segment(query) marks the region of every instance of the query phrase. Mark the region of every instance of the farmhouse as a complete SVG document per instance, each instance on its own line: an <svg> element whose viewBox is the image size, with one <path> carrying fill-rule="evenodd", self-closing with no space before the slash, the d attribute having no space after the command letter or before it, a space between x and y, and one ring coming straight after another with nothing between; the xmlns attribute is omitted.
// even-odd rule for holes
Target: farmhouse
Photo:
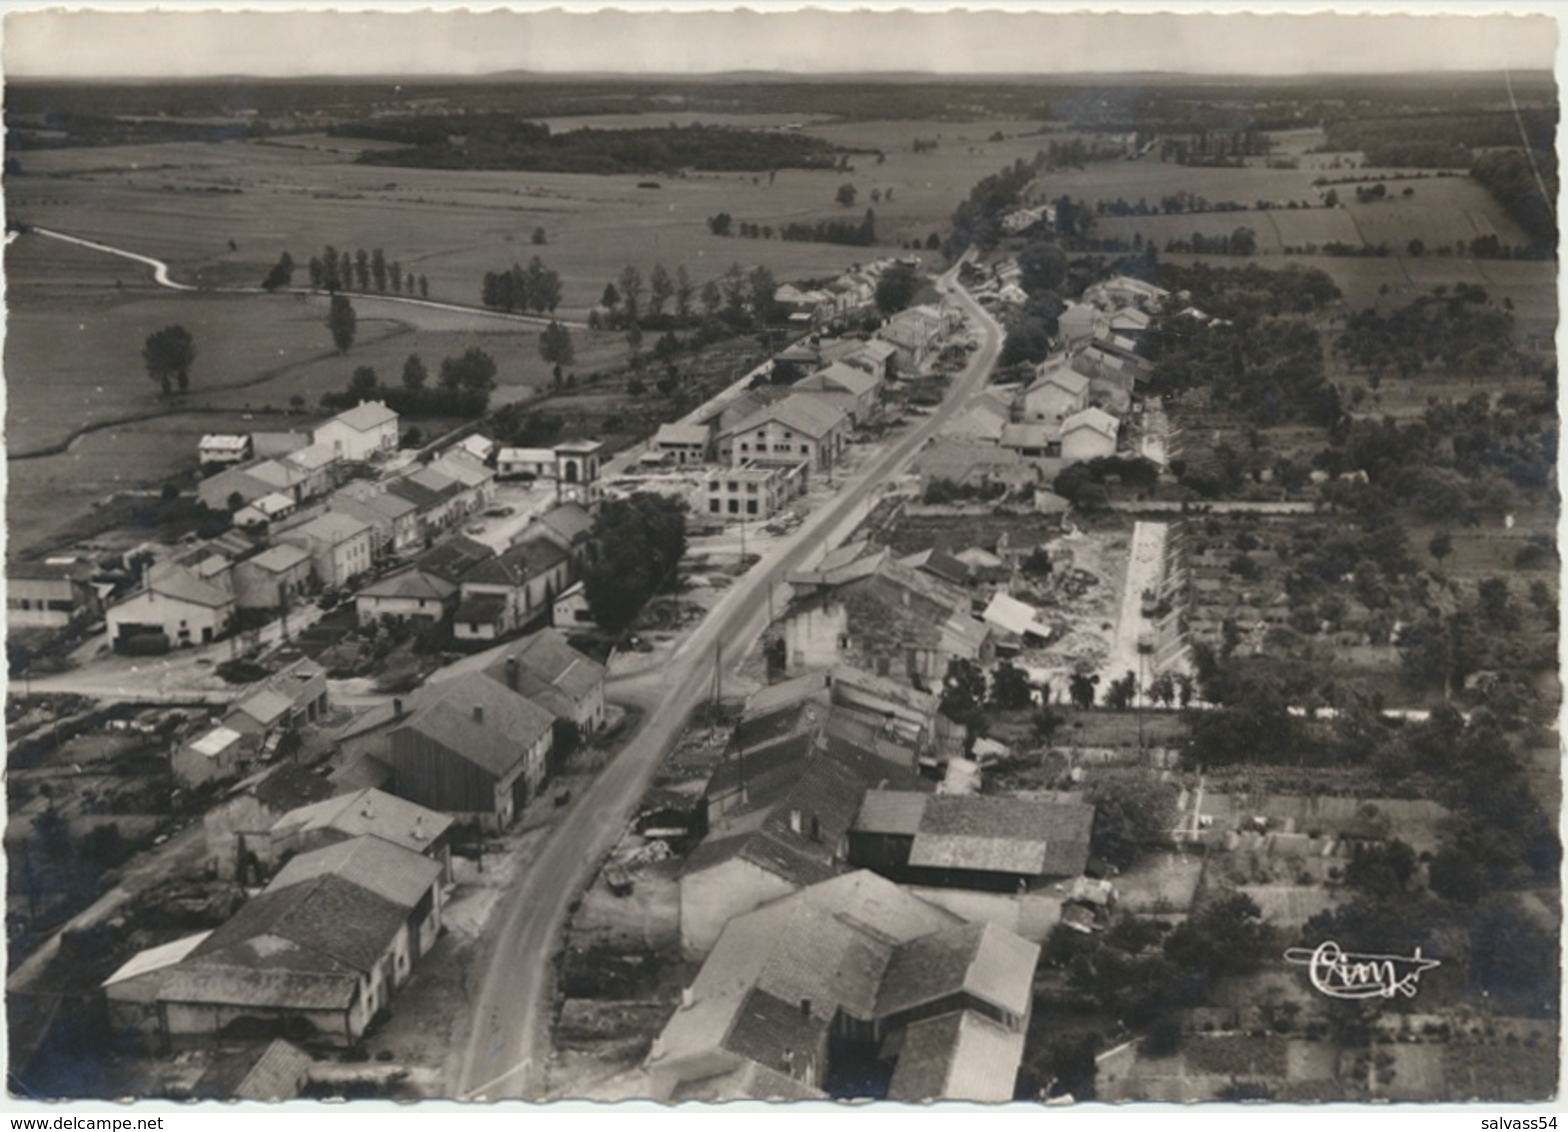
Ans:
<svg viewBox="0 0 1568 1132"><path fill-rule="evenodd" d="M370 526L341 512L328 511L279 535L278 542L307 549L312 555L316 577L326 587L342 589L353 579L369 570L372 564L373 533Z"/></svg>
<svg viewBox="0 0 1568 1132"><path fill-rule="evenodd" d="M570 646L562 634L554 630L540 630L505 650L503 655L485 669L485 674L550 712L557 720L570 720L584 737L594 734L605 725L604 685L606 669Z"/></svg>
<svg viewBox="0 0 1568 1132"><path fill-rule="evenodd" d="M361 625L389 618L400 621L419 620L435 623L441 621L457 605L459 585L411 565L395 573L389 574L362 588L356 594L356 615Z"/></svg>
<svg viewBox="0 0 1568 1132"><path fill-rule="evenodd" d="M155 565L148 570L142 588L110 608L106 615L109 639L116 649L123 648L131 637L163 634L171 644L179 646L209 643L226 631L232 620L236 608L235 595L201 578L187 567L165 563Z"/></svg>
<svg viewBox="0 0 1568 1132"><path fill-rule="evenodd" d="M821 400L838 405L847 411L853 423L864 424L872 415L875 409L880 382L878 378L866 371L840 361L809 375L794 383L793 388L798 391L813 393Z"/></svg>
<svg viewBox="0 0 1568 1132"><path fill-rule="evenodd" d="M297 503L303 502L310 496L306 489L312 478L295 467L280 460L264 460L241 469L254 479L269 486L268 494L275 492L290 497Z"/></svg>
<svg viewBox="0 0 1568 1132"><path fill-rule="evenodd" d="M224 718L225 724L245 734L265 736L272 732L292 730L304 724L315 722L325 714L328 706L328 686L324 669L309 659L302 657L264 681L260 687L237 701Z"/></svg>
<svg viewBox="0 0 1568 1132"><path fill-rule="evenodd" d="M965 407L946 422L940 431L943 436L982 442L996 443L1001 439L1003 427L1011 421L1011 410L1009 405L990 393L986 393L970 401Z"/></svg>
<svg viewBox="0 0 1568 1132"><path fill-rule="evenodd" d="M1020 395L1019 414L1021 421L1059 424L1067 417L1087 407L1088 401L1090 378L1072 368L1072 362L1063 355L1047 360L1038 368L1036 378Z"/></svg>
<svg viewBox="0 0 1568 1132"><path fill-rule="evenodd" d="M292 493L272 492L259 498L236 510L232 517L232 525L241 528L252 528L265 527L288 517L297 510L298 505Z"/></svg>
<svg viewBox="0 0 1568 1132"><path fill-rule="evenodd" d="M280 816L267 830L265 844L256 846L259 858L270 868L280 865L295 855L361 837L375 837L435 861L442 865L441 883L451 883L450 846L453 820L449 817L375 788L366 788L298 807Z"/></svg>
<svg viewBox="0 0 1568 1132"><path fill-rule="evenodd" d="M815 883L730 922L644 1062L654 1098L724 1100L757 1095L797 1098L825 1095L830 1090L910 1101L932 1098L998 1102L1012 1100L1031 1010L1032 984L1040 949L1001 927L968 923L864 870Z"/></svg>
<svg viewBox="0 0 1568 1132"><path fill-rule="evenodd" d="M382 402L365 401L316 427L313 433L313 444L325 445L340 459L350 461L364 461L396 451L399 440L399 415Z"/></svg>
<svg viewBox="0 0 1568 1132"><path fill-rule="evenodd" d="M11 631L29 628L61 628L73 624L91 622L101 615L102 610L98 592L90 581L94 570L91 563L71 558L10 563L6 575L7 627Z"/></svg>
<svg viewBox="0 0 1568 1132"><path fill-rule="evenodd" d="M1088 860L1093 807L1083 803L1041 802L1003 796L942 794L879 789L868 791L848 836L848 858L851 866L869 868L902 884L954 887L1012 893L1082 874Z"/></svg>
<svg viewBox="0 0 1568 1132"><path fill-rule="evenodd" d="M440 863L376 837L365 836L317 849L291 859L266 888L220 927L196 942L180 960L147 973L156 1007L157 1034L165 1048L211 1043L227 1030L244 1025L339 1047L352 1045L410 976L413 966L433 945L441 927Z"/></svg>
<svg viewBox="0 0 1568 1132"><path fill-rule="evenodd" d="M580 581L572 584L556 598L552 611L552 625L558 628L578 628L595 624L586 596L585 585Z"/></svg>
<svg viewBox="0 0 1568 1132"><path fill-rule="evenodd" d="M171 777L183 788L192 789L208 783L229 781L246 773L259 760L260 740L229 726L216 726L201 731L191 738L176 745L170 756Z"/></svg>
<svg viewBox="0 0 1568 1132"><path fill-rule="evenodd" d="M463 674L428 690L421 706L391 734L388 760L393 772L393 791L402 797L463 820L472 820L495 832L506 828L544 783L552 741L553 716L548 711L482 673Z"/></svg>
<svg viewBox="0 0 1568 1132"><path fill-rule="evenodd" d="M492 497L496 472L466 451L458 449L450 451L429 465L432 470L455 481L461 485L459 508L465 516L488 506Z"/></svg>
<svg viewBox="0 0 1568 1132"><path fill-rule="evenodd" d="M942 311L933 306L918 306L895 314L877 332L877 336L895 349L895 364L901 374L910 374L924 369L935 355L937 342L946 324L946 317Z"/></svg>
<svg viewBox="0 0 1568 1132"><path fill-rule="evenodd" d="M372 527L378 557L407 555L416 551L425 544L417 503L387 490L386 485L375 485L360 481L345 486L332 496L328 503L328 508L342 510ZM349 499L356 501L357 507L342 506Z"/></svg>

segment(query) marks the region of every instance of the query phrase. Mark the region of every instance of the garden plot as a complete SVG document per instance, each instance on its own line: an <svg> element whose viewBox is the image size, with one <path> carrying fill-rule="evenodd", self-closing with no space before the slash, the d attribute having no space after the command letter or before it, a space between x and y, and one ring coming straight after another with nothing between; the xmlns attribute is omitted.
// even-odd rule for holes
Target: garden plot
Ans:
<svg viewBox="0 0 1568 1132"><path fill-rule="evenodd" d="M1040 609L1040 619L1056 631L1051 642L1043 647L1021 649L1014 663L1029 670L1035 682L1047 681L1058 699L1064 696L1070 676L1077 673L1102 673L1102 683L1121 674L1106 668L1113 658L1113 638L1118 621L1130 539L1124 530L1108 532L1079 533L1052 544L1053 572L1047 578L1016 587L1012 595Z"/></svg>

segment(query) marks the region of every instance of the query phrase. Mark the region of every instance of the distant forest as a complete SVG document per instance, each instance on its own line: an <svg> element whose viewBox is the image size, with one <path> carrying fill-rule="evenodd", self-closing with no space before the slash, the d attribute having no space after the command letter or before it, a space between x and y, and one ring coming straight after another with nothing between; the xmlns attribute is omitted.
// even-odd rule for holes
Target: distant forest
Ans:
<svg viewBox="0 0 1568 1132"><path fill-rule="evenodd" d="M799 133L698 126L615 130L582 129L555 134L545 125L502 115L468 116L460 118L419 118L354 124L334 128L335 135L405 143L395 150L367 150L357 157L359 163L441 169L498 170L598 174L636 174L687 169L756 172L782 168L833 169L839 165L845 153L826 141Z"/></svg>

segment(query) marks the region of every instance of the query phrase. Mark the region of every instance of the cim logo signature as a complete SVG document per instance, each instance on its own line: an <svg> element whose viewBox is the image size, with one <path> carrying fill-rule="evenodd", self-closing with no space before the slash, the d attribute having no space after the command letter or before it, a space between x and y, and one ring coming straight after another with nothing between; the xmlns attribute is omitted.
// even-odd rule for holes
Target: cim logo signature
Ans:
<svg viewBox="0 0 1568 1132"><path fill-rule="evenodd" d="M1412 998L1417 990L1421 974L1440 965L1439 961L1423 957L1418 947L1411 956L1401 956L1347 953L1335 942L1327 941L1314 948L1290 948L1283 955L1288 962L1306 966L1311 984L1325 996L1341 999L1392 998L1396 993Z"/></svg>

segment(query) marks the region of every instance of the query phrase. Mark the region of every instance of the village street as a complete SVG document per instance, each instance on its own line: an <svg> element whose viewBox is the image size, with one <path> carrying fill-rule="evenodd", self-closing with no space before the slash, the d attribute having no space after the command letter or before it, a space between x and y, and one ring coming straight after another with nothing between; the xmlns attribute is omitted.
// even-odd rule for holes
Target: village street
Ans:
<svg viewBox="0 0 1568 1132"><path fill-rule="evenodd" d="M497 911L470 1008L471 1029L448 1062L448 1095L467 1099L536 1098L543 1089L552 962L569 905L615 842L692 709L709 688L716 647L738 659L766 628L768 610L762 591L848 535L859 522L880 485L900 471L956 409L986 382L1001 347L1002 328L955 284L957 265L940 280L941 290L954 296L981 329L981 344L937 411L869 460L844 486L832 503L810 516L793 538L782 540L774 551L736 583L661 667L613 681L607 690L613 699L645 709L644 725L552 829Z"/></svg>

